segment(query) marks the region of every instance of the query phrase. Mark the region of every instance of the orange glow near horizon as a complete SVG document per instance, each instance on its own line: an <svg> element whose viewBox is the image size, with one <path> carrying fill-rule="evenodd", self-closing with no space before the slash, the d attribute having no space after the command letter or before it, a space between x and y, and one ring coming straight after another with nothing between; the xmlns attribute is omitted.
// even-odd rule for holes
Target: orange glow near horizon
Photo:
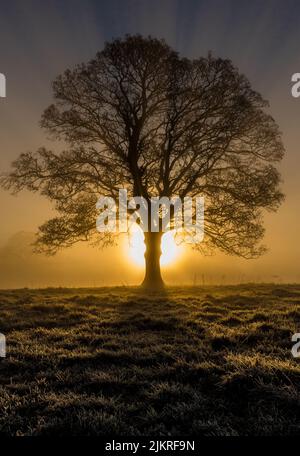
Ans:
<svg viewBox="0 0 300 456"><path fill-rule="evenodd" d="M143 268L145 264L144 255L146 248L144 241L144 235L142 230L138 225L134 224L130 229L129 238L129 245L127 245L127 252L129 257L134 264ZM183 248L182 245L177 245L175 239L175 231L169 231L163 234L161 247L162 253L160 261L162 267L167 266L179 259L183 252Z"/></svg>

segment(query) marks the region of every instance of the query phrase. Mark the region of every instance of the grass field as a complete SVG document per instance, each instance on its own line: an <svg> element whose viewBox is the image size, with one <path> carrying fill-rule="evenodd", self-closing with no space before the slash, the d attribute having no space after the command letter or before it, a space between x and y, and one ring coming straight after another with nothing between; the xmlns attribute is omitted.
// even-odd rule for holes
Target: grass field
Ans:
<svg viewBox="0 0 300 456"><path fill-rule="evenodd" d="M99 435L104 434L159 435L163 436L196 434L200 436L249 435L300 435L300 360L291 356L291 334L300 331L300 286L270 285L245 285L232 287L171 288L163 295L146 295L133 288L63 289L0 291L0 331L7 336L7 357L0 360L0 434L5 435Z"/></svg>

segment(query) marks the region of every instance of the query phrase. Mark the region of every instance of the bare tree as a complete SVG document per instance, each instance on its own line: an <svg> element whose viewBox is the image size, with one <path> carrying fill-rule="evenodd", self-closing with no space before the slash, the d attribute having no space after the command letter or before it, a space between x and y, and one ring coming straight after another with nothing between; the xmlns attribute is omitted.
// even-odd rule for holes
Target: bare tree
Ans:
<svg viewBox="0 0 300 456"><path fill-rule="evenodd" d="M204 253L208 249L217 248L227 253L253 259L265 250L259 243L263 235L262 210L276 210L283 198L279 188L280 176L274 165L284 156L280 132L272 117L266 112L267 102L251 88L249 81L229 61L210 56L193 60L182 58L163 41L139 36L127 36L124 40L117 39L109 43L88 64L82 64L58 77L53 84L54 102L42 115L41 126L56 138L66 141L67 149L60 153L42 148L34 153L23 153L13 164L13 170L2 179L2 186L15 192L25 188L42 194L54 201L59 215L39 227L37 245L51 253L82 240L91 240L96 235L103 244L110 242L111 238L97 234L95 225L97 200L100 194L117 198L119 188L126 188L130 196L143 196L149 203L152 196L180 197L201 195L205 197L205 239L198 247ZM160 269L160 248L162 233L160 229L158 233L145 232L146 252L146 272L143 284L151 287L163 285Z"/></svg>

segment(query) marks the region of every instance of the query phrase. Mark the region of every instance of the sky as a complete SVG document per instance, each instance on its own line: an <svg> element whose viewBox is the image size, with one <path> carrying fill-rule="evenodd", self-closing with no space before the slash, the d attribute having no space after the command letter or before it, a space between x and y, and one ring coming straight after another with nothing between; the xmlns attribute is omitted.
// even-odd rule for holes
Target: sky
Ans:
<svg viewBox="0 0 300 456"><path fill-rule="evenodd" d="M254 89L260 92L270 103L269 110L282 131L286 155L280 167L286 200L276 214L267 214L265 218L266 233L265 242L269 249L268 253L257 260L244 260L219 254L207 258L186 249L174 263L163 269L167 283L221 283L245 281L261 281L300 282L300 251L299 242L300 216L299 142L300 138L300 100L291 96L291 75L300 71L299 47L300 39L300 2L296 0L266 0L262 1L230 0L97 0L60 0L37 0L0 0L0 73L5 74L7 81L7 98L0 98L0 172L8 171L11 162L22 152L34 150L43 145L59 148L58 144L52 145L38 124L43 111L51 102L51 81L64 70L94 57L95 53L103 48L104 42L127 33L149 35L164 39L182 55L191 58L206 55L209 50L215 55L228 58L248 77ZM126 239L121 239L119 249L100 251L81 245L50 259L31 254L28 244L37 227L54 213L50 202L37 195L23 192L16 197L0 190L1 221L0 226L0 287L41 286L52 285L83 286L139 283L144 271L127 259Z"/></svg>

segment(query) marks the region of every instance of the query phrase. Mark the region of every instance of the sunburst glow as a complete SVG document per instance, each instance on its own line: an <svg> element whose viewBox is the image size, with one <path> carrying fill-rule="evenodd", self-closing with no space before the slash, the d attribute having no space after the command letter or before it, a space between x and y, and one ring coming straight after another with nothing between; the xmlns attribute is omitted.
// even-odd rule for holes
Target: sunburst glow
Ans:
<svg viewBox="0 0 300 456"><path fill-rule="evenodd" d="M131 259L135 264L140 266L144 266L145 262L144 257L145 250L146 248L144 242L144 235L142 230L138 225L134 224L130 230L129 237L129 241L128 254ZM162 253L160 261L162 267L170 264L177 260L182 253L183 248L181 245L177 245L174 238L176 232L172 231L169 231L163 234L161 247Z"/></svg>

